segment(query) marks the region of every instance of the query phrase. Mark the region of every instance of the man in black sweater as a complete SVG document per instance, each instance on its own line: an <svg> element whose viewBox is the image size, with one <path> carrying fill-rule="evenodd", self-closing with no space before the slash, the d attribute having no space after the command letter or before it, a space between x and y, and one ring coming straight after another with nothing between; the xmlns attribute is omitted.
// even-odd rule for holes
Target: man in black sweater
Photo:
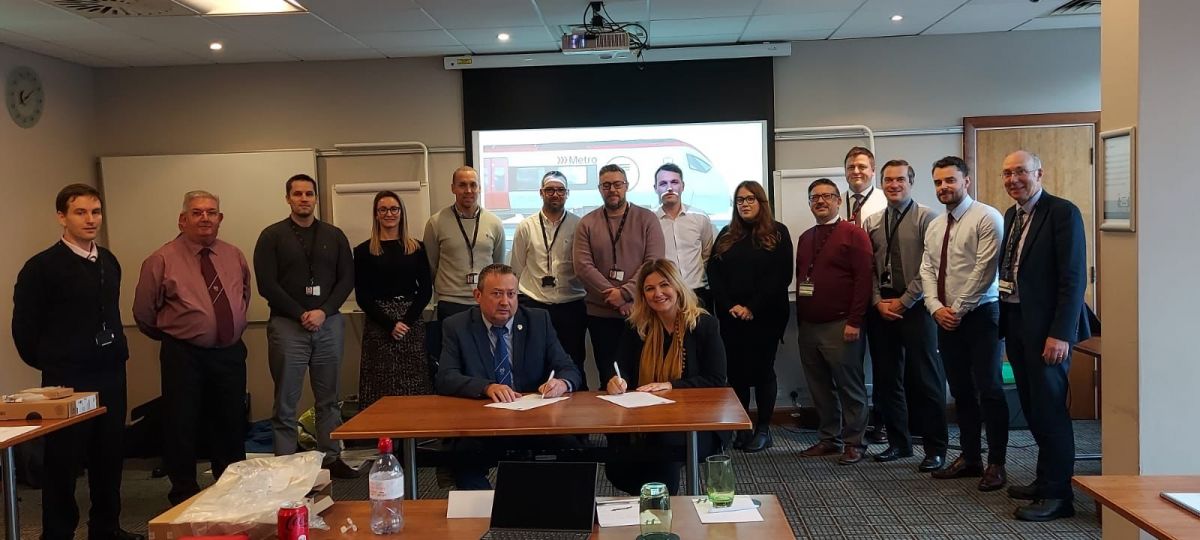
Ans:
<svg viewBox="0 0 1200 540"><path fill-rule="evenodd" d="M89 540L127 540L144 538L120 529L120 489L123 459L123 436L127 402L125 363L129 356L119 311L121 267L111 252L94 243L103 218L100 193L90 185L74 184L64 187L57 196L55 208L64 233L60 241L28 260L20 272L15 286L12 325L13 341L23 361L42 372L42 385L71 386L77 391L96 391L107 412L97 418L48 434L45 438L45 472L42 508L43 540L73 539L80 515L75 496L76 479L86 462L91 502L88 525Z"/></svg>

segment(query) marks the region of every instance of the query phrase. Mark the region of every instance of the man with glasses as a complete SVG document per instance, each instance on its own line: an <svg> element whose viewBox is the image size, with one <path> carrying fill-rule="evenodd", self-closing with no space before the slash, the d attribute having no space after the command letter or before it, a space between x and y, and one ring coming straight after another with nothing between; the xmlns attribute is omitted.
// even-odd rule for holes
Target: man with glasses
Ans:
<svg viewBox="0 0 1200 540"><path fill-rule="evenodd" d="M584 301L585 291L574 270L572 260L572 245L580 218L564 209L569 193L566 176L558 171L550 171L542 177L540 192L543 203L540 212L523 220L517 227L512 247L511 266L518 277L522 305L544 309L548 311L558 339L581 373L585 373L586 348L585 343L587 313ZM578 390L587 390L586 380Z"/></svg>
<svg viewBox="0 0 1200 540"><path fill-rule="evenodd" d="M599 170L599 189L605 205L583 216L576 230L573 248L573 262L575 273L583 283L586 293L585 299L588 316L588 329L601 382L607 381L615 375L614 363L617 345L627 317L632 309L634 295L641 293L635 290L635 275L644 262L664 257L665 249L662 231L653 212L633 205L626 200L628 184L625 172L619 165L609 164Z"/></svg>
<svg viewBox="0 0 1200 540"><path fill-rule="evenodd" d="M1044 172L1040 158L1031 152L1020 150L1007 156L1003 162L1002 175L1006 191L1016 204L1005 213L1005 235L1000 262L1000 325L1024 413L1039 449L1035 480L1029 485L1008 487L1009 497L1034 501L1014 511L1016 519L1027 521L1048 521L1074 515L1073 496L1070 480L1073 470L1074 448L1073 429L1067 406L1070 353L1073 344L1091 336L1083 301L1087 284L1084 228L1080 210L1071 202L1046 192L1042 185Z"/></svg>
<svg viewBox="0 0 1200 540"><path fill-rule="evenodd" d="M871 292L872 251L870 241L863 228L839 217L841 199L836 184L824 177L811 183L808 191L811 210L817 224L802 234L797 244L796 259L797 320L801 361L819 420L819 441L801 453L804 458L841 453L838 464L849 465L862 461L864 451L863 436L867 419L867 399L865 386L862 330Z"/></svg>
<svg viewBox="0 0 1200 540"><path fill-rule="evenodd" d="M1009 424L1008 408L1002 389L997 270L1003 225L1001 216L995 208L974 200L967 194L971 184L968 166L960 157L948 156L933 164L933 181L939 201L946 206L946 214L936 217L927 229L921 273L925 305L939 327L938 342L950 390L955 400L960 434L961 453L947 468L932 473L934 479L979 477L978 490L987 492L1000 489L1006 482L1005 466ZM981 424L985 424L989 459L986 468L982 460Z"/></svg>
<svg viewBox="0 0 1200 540"><path fill-rule="evenodd" d="M682 196L685 188L680 167L672 163L665 163L659 167L655 173L654 187L662 206L655 212L664 236L666 258L675 262L685 283L694 290L704 307L712 309L712 301L705 272L705 266L710 256L714 240L714 228L708 215L702 211L682 203Z"/></svg>

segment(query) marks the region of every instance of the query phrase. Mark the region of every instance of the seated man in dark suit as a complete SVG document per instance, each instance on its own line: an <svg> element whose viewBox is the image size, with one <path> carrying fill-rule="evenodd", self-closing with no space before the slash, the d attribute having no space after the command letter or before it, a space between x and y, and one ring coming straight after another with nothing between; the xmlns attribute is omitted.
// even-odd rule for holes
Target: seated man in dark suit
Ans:
<svg viewBox="0 0 1200 540"><path fill-rule="evenodd" d="M559 342L547 312L537 308L522 308L517 305L518 280L511 267L494 263L480 271L474 296L479 306L447 318L443 324L443 343L435 386L438 394L470 398L488 398L495 402L512 402L524 393L537 393L547 398L558 397L583 385L582 375ZM457 464L453 470L458 489L492 489L485 475L492 464L477 459L480 454L502 447L519 447L544 449L573 447L579 442L574 437L462 438L452 442Z"/></svg>

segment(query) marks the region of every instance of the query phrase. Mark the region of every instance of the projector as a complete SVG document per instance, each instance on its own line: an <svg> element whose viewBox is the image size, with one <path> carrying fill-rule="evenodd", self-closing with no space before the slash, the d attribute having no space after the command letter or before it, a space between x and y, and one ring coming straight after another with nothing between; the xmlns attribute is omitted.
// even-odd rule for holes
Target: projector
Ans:
<svg viewBox="0 0 1200 540"><path fill-rule="evenodd" d="M563 34L561 47L563 54L607 54L623 52L629 52L631 48L631 38L629 33L624 31L615 31L599 33L579 33Z"/></svg>

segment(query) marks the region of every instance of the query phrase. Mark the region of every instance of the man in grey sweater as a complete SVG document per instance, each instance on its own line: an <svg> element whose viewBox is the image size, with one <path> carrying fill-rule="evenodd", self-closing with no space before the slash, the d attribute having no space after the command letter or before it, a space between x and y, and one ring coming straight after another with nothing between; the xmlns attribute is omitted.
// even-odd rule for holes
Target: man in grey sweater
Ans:
<svg viewBox="0 0 1200 540"><path fill-rule="evenodd" d="M577 227L573 247L573 263L576 274L583 283L586 291L585 301L588 315L588 328L600 381L608 381L615 373L613 364L619 339L636 293L635 274L646 261L665 257L665 241L657 216L650 210L633 205L626 200L628 184L624 169L611 163L601 168L599 174L599 188L605 204L584 216Z"/></svg>

